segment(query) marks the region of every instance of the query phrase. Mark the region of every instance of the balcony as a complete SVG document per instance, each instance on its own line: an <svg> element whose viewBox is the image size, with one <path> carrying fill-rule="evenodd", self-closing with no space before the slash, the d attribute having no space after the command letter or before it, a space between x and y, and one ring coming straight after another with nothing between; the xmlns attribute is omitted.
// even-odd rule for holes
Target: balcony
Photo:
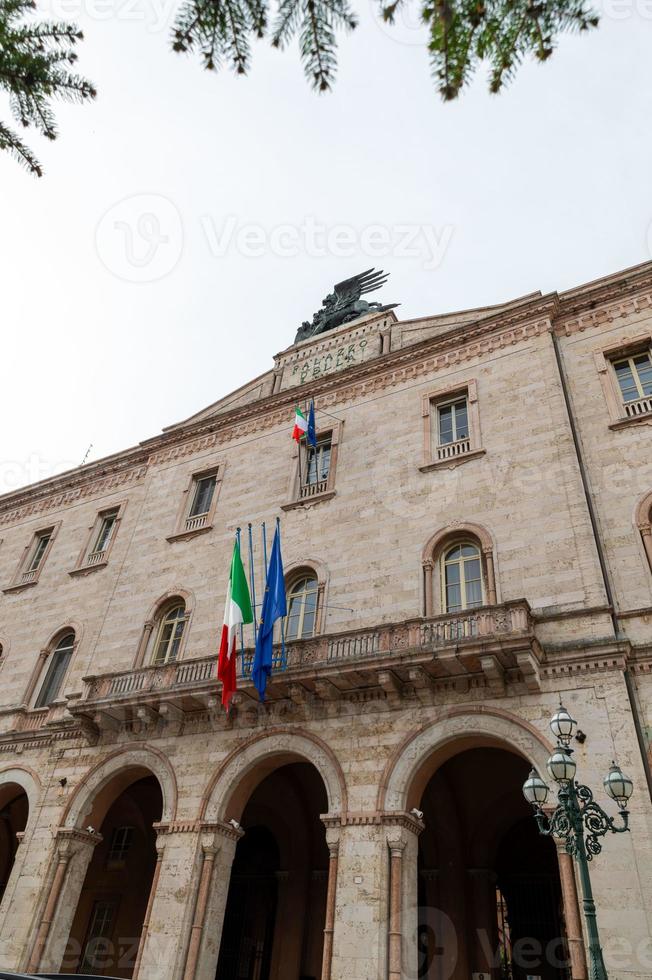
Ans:
<svg viewBox="0 0 652 980"><path fill-rule="evenodd" d="M652 413L652 397L646 397L631 401L624 403L625 413L627 418L634 418Z"/></svg>
<svg viewBox="0 0 652 980"><path fill-rule="evenodd" d="M414 697L426 699L430 691L444 684L462 692L477 684L501 695L507 683L518 683L524 691L539 690L540 649L536 640L528 603L523 599L496 606L487 606L460 614L412 620L296 641L286 644L286 669L281 669L281 645L274 645L274 670L266 692L268 702L288 701L303 704L316 700L332 701L347 697ZM126 724L180 723L189 714L218 708L217 657L213 656L86 677L82 696L68 701L68 713L94 730L117 729ZM253 650L249 648L237 653L239 678L237 701L242 707L259 700L250 678Z"/></svg>

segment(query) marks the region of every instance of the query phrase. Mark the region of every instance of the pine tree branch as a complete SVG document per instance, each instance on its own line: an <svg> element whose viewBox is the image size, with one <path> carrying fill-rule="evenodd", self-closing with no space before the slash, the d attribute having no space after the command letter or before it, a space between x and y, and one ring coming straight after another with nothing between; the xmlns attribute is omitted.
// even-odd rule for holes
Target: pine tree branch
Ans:
<svg viewBox="0 0 652 980"><path fill-rule="evenodd" d="M71 72L68 68L76 61L75 45L83 36L73 24L65 22L48 22L24 23L23 18L34 11L34 0L0 0L0 87L9 97L9 106L13 116L25 127L32 126L52 141L56 136L55 118L50 104L55 100L82 102L95 96L95 89L89 81ZM29 149L4 123L0 135L0 149L7 150L28 167L31 172L40 176L42 172L40 165Z"/></svg>
<svg viewBox="0 0 652 980"><path fill-rule="evenodd" d="M25 144L10 129L0 122L0 150L7 150L22 164L32 173L36 176L41 177L43 173L41 166L36 158Z"/></svg>

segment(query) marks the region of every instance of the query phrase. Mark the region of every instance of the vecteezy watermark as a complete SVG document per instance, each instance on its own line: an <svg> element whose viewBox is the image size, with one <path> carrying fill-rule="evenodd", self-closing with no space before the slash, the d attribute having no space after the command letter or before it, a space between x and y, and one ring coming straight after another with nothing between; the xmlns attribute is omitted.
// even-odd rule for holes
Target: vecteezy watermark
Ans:
<svg viewBox="0 0 652 980"><path fill-rule="evenodd" d="M295 258L301 255L311 258L352 258L363 255L374 261L388 257L422 260L424 269L431 270L439 267L451 242L454 230L452 225L447 224L437 228L429 224L411 223L387 225L378 223L359 228L351 224L327 224L312 216L307 216L298 224L286 223L267 228L260 224L240 222L235 215L228 215L219 224L209 215L203 215L200 221L211 255L216 258L222 258L232 252L247 258L259 258L269 255L282 258Z"/></svg>
<svg viewBox="0 0 652 980"><path fill-rule="evenodd" d="M169 30L178 11L178 0L42 0L42 12L53 19L67 21L91 20L100 22L113 21L124 21L144 23L146 30L152 34Z"/></svg>
<svg viewBox="0 0 652 980"><path fill-rule="evenodd" d="M4 460L0 461L0 493L10 493L16 489L36 483L42 480L65 472L79 466L79 461L63 460L54 460L42 456L35 452L22 459Z"/></svg>
<svg viewBox="0 0 652 980"><path fill-rule="evenodd" d="M181 216L175 205L165 196L153 194L140 194L125 198L110 207L102 217L96 229L95 241L97 253L104 266L118 278L134 283L153 282L166 276L175 268L183 252L184 232Z"/></svg>
<svg viewBox="0 0 652 980"><path fill-rule="evenodd" d="M310 215L295 223L281 223L268 227L258 223L242 221L233 213L219 220L206 213L197 218L200 237L212 258L219 259L232 255L254 260L269 256L291 260L298 257L347 259L363 257L373 262L387 258L417 260L428 272L441 266L453 237L454 227L450 223L439 226L423 223L372 224L360 227L351 224L337 223L328 224ZM177 206L163 195L142 194L127 197L108 208L97 225L95 237L96 251L103 265L115 276L129 282L142 283L159 280L173 271L183 254L184 226Z"/></svg>

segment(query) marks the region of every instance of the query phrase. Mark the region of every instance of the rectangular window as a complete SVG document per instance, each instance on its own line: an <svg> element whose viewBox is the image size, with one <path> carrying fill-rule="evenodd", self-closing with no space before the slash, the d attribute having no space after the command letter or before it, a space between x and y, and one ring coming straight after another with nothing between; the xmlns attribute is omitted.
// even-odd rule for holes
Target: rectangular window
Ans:
<svg viewBox="0 0 652 980"><path fill-rule="evenodd" d="M305 456L305 470L302 474L302 490L309 489L313 493L325 490L330 470L331 454L331 435L318 440L316 447L308 446Z"/></svg>
<svg viewBox="0 0 652 980"><path fill-rule="evenodd" d="M29 556L26 571L29 573L36 572L39 568L43 560L46 551L52 537L52 531L48 530L37 534L32 548L31 557Z"/></svg>
<svg viewBox="0 0 652 980"><path fill-rule="evenodd" d="M129 826L116 827L113 832L106 864L113 867L124 865L127 854L131 846L133 837L133 827Z"/></svg>
<svg viewBox="0 0 652 980"><path fill-rule="evenodd" d="M451 403L438 406L438 427L439 445L443 446L463 440L468 440L469 434L467 399L463 398Z"/></svg>
<svg viewBox="0 0 652 980"><path fill-rule="evenodd" d="M107 942L111 937L118 904L113 901L96 901L93 905L85 946L79 969L80 974L97 974L106 963Z"/></svg>
<svg viewBox="0 0 652 980"><path fill-rule="evenodd" d="M66 674L73 650L72 645L68 647L55 650L50 657L50 661L41 690L34 705L35 708L47 707L58 697L63 680Z"/></svg>
<svg viewBox="0 0 652 980"><path fill-rule="evenodd" d="M189 518L195 518L203 515L207 515L210 511L216 484L216 475L212 474L198 479L194 481L194 493L189 513Z"/></svg>
<svg viewBox="0 0 652 980"><path fill-rule="evenodd" d="M652 365L649 353L645 352L621 359L613 362L614 369L624 403L628 403L652 396Z"/></svg>
<svg viewBox="0 0 652 980"><path fill-rule="evenodd" d="M222 476L221 465L210 468L191 475L177 513L175 529L167 539L171 542L180 539L187 539L197 534L210 531L213 526L213 517L215 512Z"/></svg>
<svg viewBox="0 0 652 980"><path fill-rule="evenodd" d="M118 511L116 510L105 514L102 516L99 530L94 543L88 556L103 555L108 548L117 519Z"/></svg>

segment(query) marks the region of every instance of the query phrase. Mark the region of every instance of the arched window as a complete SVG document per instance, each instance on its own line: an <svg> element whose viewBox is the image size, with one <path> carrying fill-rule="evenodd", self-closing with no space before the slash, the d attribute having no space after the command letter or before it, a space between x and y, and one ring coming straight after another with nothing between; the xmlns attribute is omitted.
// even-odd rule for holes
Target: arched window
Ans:
<svg viewBox="0 0 652 980"><path fill-rule="evenodd" d="M295 580L288 590L287 603L288 614L285 623L285 638L289 640L308 638L314 636L316 625L318 604L319 586L317 577L314 573L306 574Z"/></svg>
<svg viewBox="0 0 652 980"><path fill-rule="evenodd" d="M160 618L158 631L155 643L152 664L163 664L177 660L187 620L185 603L181 600L174 600L163 609Z"/></svg>
<svg viewBox="0 0 652 980"><path fill-rule="evenodd" d="M454 612L482 606L483 598L482 566L480 549L473 541L465 540L456 543L442 554L442 605L445 612Z"/></svg>
<svg viewBox="0 0 652 980"><path fill-rule="evenodd" d="M47 668L44 680L34 706L36 708L41 708L50 705L57 699L73 653L75 642L75 633L71 631L60 638L47 661Z"/></svg>

